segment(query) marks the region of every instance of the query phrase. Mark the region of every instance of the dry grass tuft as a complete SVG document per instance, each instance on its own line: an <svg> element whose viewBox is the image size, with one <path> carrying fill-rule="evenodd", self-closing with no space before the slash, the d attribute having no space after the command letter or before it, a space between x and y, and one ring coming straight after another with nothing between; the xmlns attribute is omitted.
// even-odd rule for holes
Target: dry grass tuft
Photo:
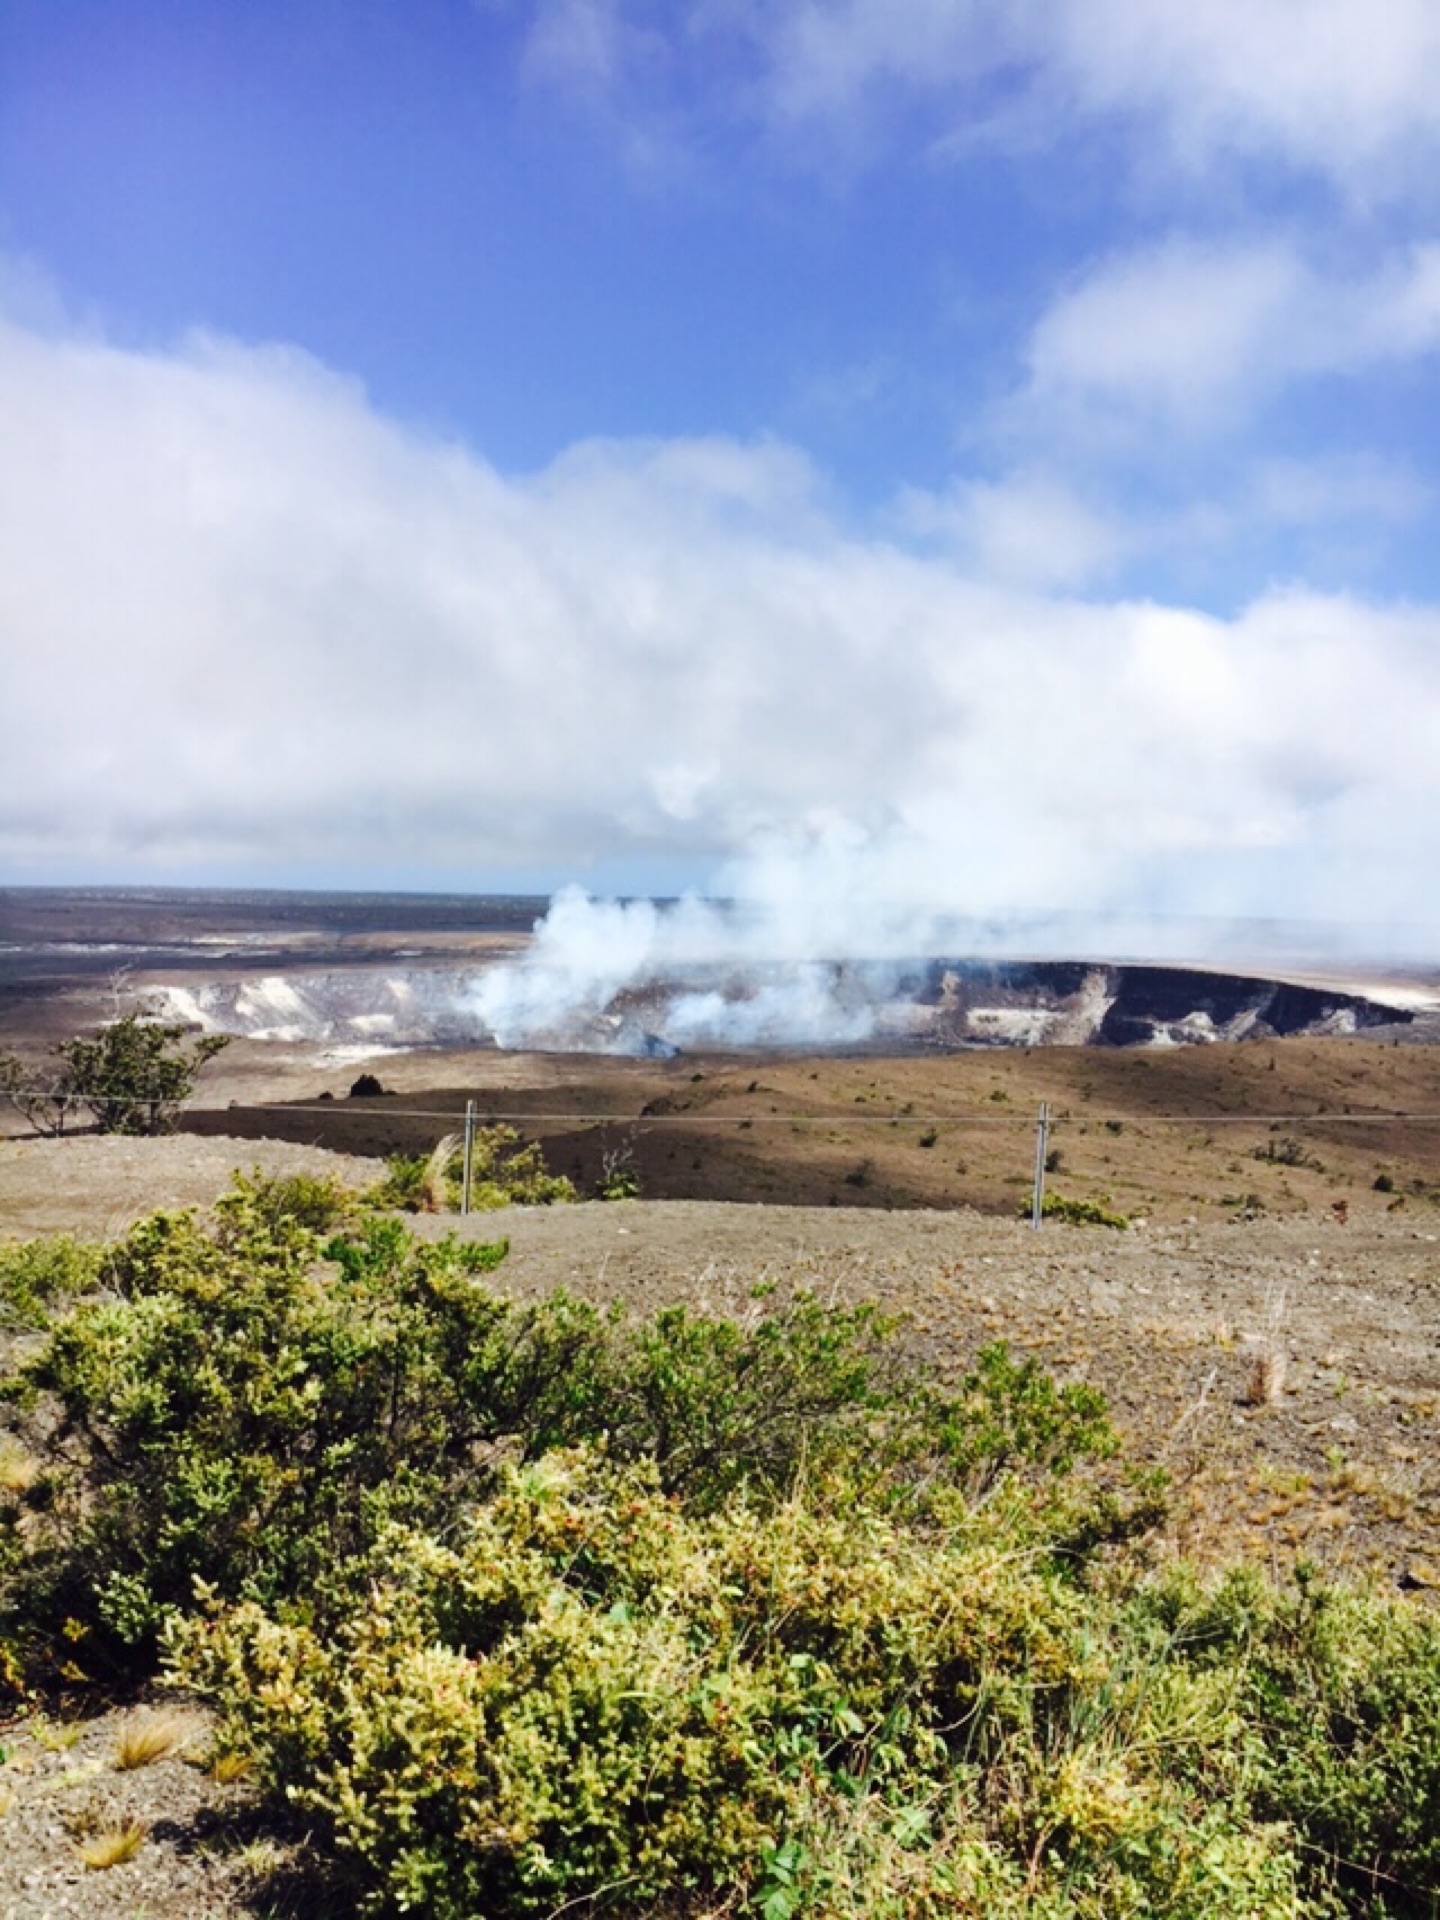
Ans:
<svg viewBox="0 0 1440 1920"><path fill-rule="evenodd" d="M28 1492L42 1472L42 1462L13 1441L0 1442L0 1492L18 1496Z"/></svg>
<svg viewBox="0 0 1440 1920"><path fill-rule="evenodd" d="M145 1767L165 1757L179 1747L189 1735L189 1727L175 1715L154 1714L128 1722L118 1736L115 1752L115 1765L119 1770L128 1771Z"/></svg>
<svg viewBox="0 0 1440 1920"><path fill-rule="evenodd" d="M442 1137L429 1157L420 1183L419 1196L420 1210L433 1213L446 1211L448 1203L448 1171L460 1146L460 1136L452 1133Z"/></svg>
<svg viewBox="0 0 1440 1920"><path fill-rule="evenodd" d="M249 1778L254 1773L253 1761L245 1754L223 1750L214 1753L207 1759L205 1770L211 1780L222 1786L236 1784Z"/></svg>
<svg viewBox="0 0 1440 1920"><path fill-rule="evenodd" d="M41 1721L34 1724L31 1730L35 1743L47 1752L62 1752L74 1747L83 1736L84 1726L79 1722L69 1722Z"/></svg>
<svg viewBox="0 0 1440 1920"><path fill-rule="evenodd" d="M1245 1404L1255 1407L1274 1405L1280 1403L1284 1393L1287 1369L1286 1357L1281 1350L1270 1348L1257 1355L1252 1366L1243 1397Z"/></svg>
<svg viewBox="0 0 1440 1920"><path fill-rule="evenodd" d="M102 1829L80 1847L81 1857L87 1869L97 1871L106 1870L135 1858L147 1837L148 1829L142 1822L131 1820L122 1825Z"/></svg>
<svg viewBox="0 0 1440 1920"><path fill-rule="evenodd" d="M1287 1317L1287 1296L1284 1289L1266 1294L1266 1329L1260 1349L1253 1363L1243 1397L1245 1404L1255 1407L1275 1405L1283 1398L1287 1372L1286 1335Z"/></svg>

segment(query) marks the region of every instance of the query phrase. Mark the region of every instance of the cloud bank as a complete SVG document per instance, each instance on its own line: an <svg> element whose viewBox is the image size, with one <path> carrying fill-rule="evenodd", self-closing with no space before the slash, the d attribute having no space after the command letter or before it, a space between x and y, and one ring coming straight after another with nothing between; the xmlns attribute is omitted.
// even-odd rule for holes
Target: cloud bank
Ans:
<svg viewBox="0 0 1440 1920"><path fill-rule="evenodd" d="M479 886L619 861L657 887L688 881L763 904L792 955L904 945L921 915L982 919L1070 910L1292 915L1383 925L1430 917L1424 891L1440 852L1440 610L1277 586L1226 618L1152 601L1086 599L980 576L962 559L849 525L804 454L778 441L586 442L532 476L502 476L473 453L378 415L362 391L300 354L197 335L173 351L126 351L101 338L7 323L0 333L0 620L6 679L0 710L0 861L12 877L327 879L410 872Z"/></svg>
<svg viewBox="0 0 1440 1920"><path fill-rule="evenodd" d="M970 0L701 0L678 8L648 0L538 0L530 41L532 69L597 99L667 105L654 126L694 105L696 76L725 81L729 111L788 139L806 126L846 140L879 121L914 137L916 100L931 105L930 138L938 131L957 151L980 143L1030 150L1064 131L1128 121L1137 129L1136 167L1195 175L1254 161L1321 179L1352 201L1427 197L1440 129L1440 17L1428 0L1388 0L1378 8L1350 0Z"/></svg>

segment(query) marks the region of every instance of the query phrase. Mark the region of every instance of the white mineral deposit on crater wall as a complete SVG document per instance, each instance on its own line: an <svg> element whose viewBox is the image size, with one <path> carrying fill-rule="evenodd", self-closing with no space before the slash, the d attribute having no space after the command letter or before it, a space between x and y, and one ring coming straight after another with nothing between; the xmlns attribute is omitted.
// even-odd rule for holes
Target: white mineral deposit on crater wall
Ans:
<svg viewBox="0 0 1440 1920"><path fill-rule="evenodd" d="M517 962L404 971L360 966L164 987L159 999L168 1017L261 1040L400 1046L496 1044L502 1048L650 1055L705 1049L798 1048L813 1051L987 1046L1108 1045L1175 1047L1298 1033L1343 1035L1412 1021L1415 1012L1315 985L1185 967L1079 965L1063 961L971 962L958 959L864 962L781 961L731 957L722 962L664 956L668 972L642 950L632 949L628 972L613 957L597 970L558 964L542 950Z"/></svg>

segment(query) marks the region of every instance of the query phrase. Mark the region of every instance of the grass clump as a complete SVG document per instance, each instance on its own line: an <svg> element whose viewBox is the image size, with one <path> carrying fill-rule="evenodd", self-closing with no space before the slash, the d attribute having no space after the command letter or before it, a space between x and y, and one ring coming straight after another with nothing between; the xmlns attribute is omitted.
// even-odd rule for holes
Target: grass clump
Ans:
<svg viewBox="0 0 1440 1920"><path fill-rule="evenodd" d="M174 1714L151 1714L129 1720L122 1728L117 1738L114 1755L114 1766L121 1771L134 1771L153 1764L175 1752L190 1735L190 1726Z"/></svg>
<svg viewBox="0 0 1440 1920"><path fill-rule="evenodd" d="M148 1835L148 1828L141 1822L133 1820L117 1826L101 1828L81 1844L80 1851L84 1866L91 1871L107 1870L132 1860L139 1853Z"/></svg>
<svg viewBox="0 0 1440 1920"><path fill-rule="evenodd" d="M254 1771L253 1764L248 1756L220 1747L209 1755L204 1764L204 1770L209 1778L219 1786L232 1786L251 1780Z"/></svg>

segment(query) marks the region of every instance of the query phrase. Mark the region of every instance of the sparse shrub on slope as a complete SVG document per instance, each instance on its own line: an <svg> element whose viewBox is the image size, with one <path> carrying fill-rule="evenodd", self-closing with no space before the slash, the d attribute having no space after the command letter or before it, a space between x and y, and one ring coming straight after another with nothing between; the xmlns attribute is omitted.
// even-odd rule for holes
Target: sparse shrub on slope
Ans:
<svg viewBox="0 0 1440 1920"><path fill-rule="evenodd" d="M76 1036L54 1047L55 1067L29 1068L11 1056L0 1057L0 1090L40 1132L62 1136L87 1112L103 1134L150 1135L170 1132L203 1064L229 1044L228 1035L197 1035L184 1025L165 1023L143 1008L113 1020L92 1036Z"/></svg>
<svg viewBox="0 0 1440 1920"><path fill-rule="evenodd" d="M595 1198L606 1201L619 1201L639 1197L642 1189L641 1178L635 1155L633 1140L627 1138L603 1149L600 1175L595 1188Z"/></svg>
<svg viewBox="0 0 1440 1920"><path fill-rule="evenodd" d="M1041 1203L1042 1218L1074 1225L1092 1225L1123 1231L1131 1227L1129 1218L1096 1201L1069 1197L1050 1192L1043 1195ZM1028 1200L1020 1209L1021 1217L1029 1219L1031 1209Z"/></svg>
<svg viewBox="0 0 1440 1920"><path fill-rule="evenodd" d="M1440 1868L1440 1624L1378 1599L1239 1576L1211 1586L1118 1549L1147 1518L1147 1491L1099 1462L1115 1447L1099 1398L990 1347L953 1393L927 1389L906 1376L883 1315L793 1299L745 1327L673 1309L636 1324L568 1299L507 1301L487 1278L505 1248L417 1243L398 1219L371 1219L325 1236L299 1221L314 1196L241 1182L210 1228L183 1214L146 1221L106 1258L103 1293L71 1302L59 1286L43 1347L4 1388L26 1452L0 1480L0 1677L140 1678L165 1647L178 1676L219 1703L223 1751L325 1840L366 1912L525 1920L566 1910L660 1920L754 1911L767 1920L1022 1920L1432 1916Z"/></svg>
<svg viewBox="0 0 1440 1920"><path fill-rule="evenodd" d="M871 1308L825 1309L802 1297L746 1328L673 1309L634 1324L558 1293L538 1303L509 1302L483 1282L506 1247L415 1240L397 1219L374 1219L325 1239L296 1218L317 1196L253 1179L240 1181L208 1228L191 1215L154 1215L107 1254L105 1291L55 1317L45 1344L4 1388L46 1470L30 1495L25 1557L0 1594L11 1632L80 1677L144 1673L166 1614L189 1607L197 1577L227 1598L252 1597L290 1616L321 1618L380 1529L394 1521L442 1530L490 1488L499 1452L532 1460L552 1448L603 1438L615 1456L653 1459L662 1487L701 1509L743 1483L753 1498L783 1496L799 1472L846 1471L872 1485L888 1475L889 1498L1008 1459L1055 1463L1054 1432L1066 1433L1065 1457L1103 1450L1108 1432L1081 1388L1052 1394L1048 1426L996 1427L992 1409L924 1392L895 1363L888 1322Z"/></svg>
<svg viewBox="0 0 1440 1920"><path fill-rule="evenodd" d="M470 1206L479 1212L514 1205L547 1205L571 1202L578 1198L572 1181L547 1169L540 1143L526 1143L516 1128L499 1126L477 1128L473 1137ZM451 1210L460 1206L464 1159L459 1135L449 1135L430 1156L390 1155L387 1176L366 1195L371 1206L415 1212Z"/></svg>

